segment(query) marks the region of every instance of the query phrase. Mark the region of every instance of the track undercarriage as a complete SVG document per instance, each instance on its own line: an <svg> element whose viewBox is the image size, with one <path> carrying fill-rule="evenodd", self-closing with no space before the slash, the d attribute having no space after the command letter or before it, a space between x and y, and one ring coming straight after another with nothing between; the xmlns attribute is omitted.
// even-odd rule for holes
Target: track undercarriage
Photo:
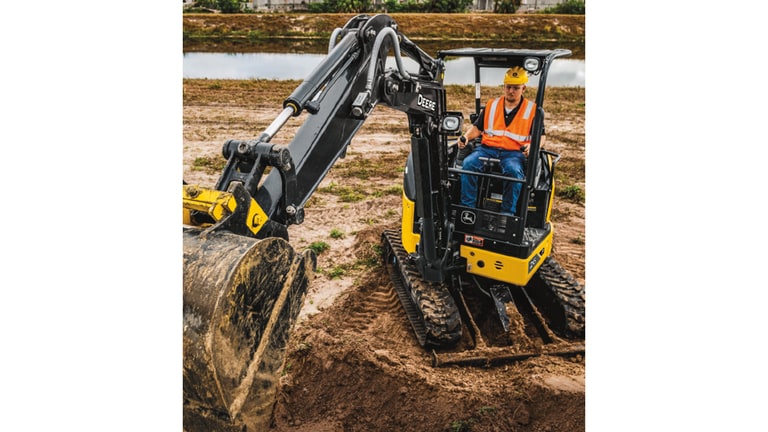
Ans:
<svg viewBox="0 0 768 432"><path fill-rule="evenodd" d="M387 230L382 235L384 259L395 289L420 345L433 351L433 366L462 365L487 366L545 355L568 356L583 355L585 350L584 341L585 296L583 287L550 256L525 288L466 274L457 275L450 283L437 284L423 281L402 245L399 231Z"/></svg>

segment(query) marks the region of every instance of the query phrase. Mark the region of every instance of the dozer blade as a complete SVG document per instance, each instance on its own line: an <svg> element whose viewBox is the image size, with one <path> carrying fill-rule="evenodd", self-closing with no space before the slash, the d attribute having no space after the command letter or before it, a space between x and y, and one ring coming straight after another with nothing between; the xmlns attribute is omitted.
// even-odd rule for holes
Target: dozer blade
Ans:
<svg viewBox="0 0 768 432"><path fill-rule="evenodd" d="M286 346L292 329L300 311L316 261L311 250L298 255L287 241L277 237L259 240L222 231L203 231L185 225L183 234L184 252L183 298L183 398L183 427L186 432L261 430L267 429L271 421L280 369L283 364Z"/></svg>
<svg viewBox="0 0 768 432"><path fill-rule="evenodd" d="M489 279L470 276L471 283L462 285L455 293L465 323L474 342L470 349L458 352L432 352L432 363L434 367L455 365L490 366L541 356L576 356L585 354L584 333L585 300L584 288L553 259L549 257L529 283L524 287L499 283Z"/></svg>
<svg viewBox="0 0 768 432"><path fill-rule="evenodd" d="M438 353L432 350L432 367L442 367L454 365L486 367L525 360L533 357L546 356L559 356L568 357L585 354L585 344L574 344L564 343L557 345L549 345L538 351L517 352L509 347L484 347L456 353Z"/></svg>

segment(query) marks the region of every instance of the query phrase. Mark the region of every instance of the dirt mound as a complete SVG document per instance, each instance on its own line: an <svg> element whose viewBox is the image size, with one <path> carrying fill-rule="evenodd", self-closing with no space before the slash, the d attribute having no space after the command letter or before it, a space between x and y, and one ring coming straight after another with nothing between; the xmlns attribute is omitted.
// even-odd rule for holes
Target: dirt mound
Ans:
<svg viewBox="0 0 768 432"><path fill-rule="evenodd" d="M466 367L432 368L430 354L418 345L383 266L375 266L364 272L353 288L347 290L331 307L302 321L296 328L290 346L275 412L273 431L360 431L383 430L412 431L584 431L584 363L582 358L536 358L513 364L488 368ZM354 254L366 254L379 244L381 232L392 225L373 226L358 233Z"/></svg>

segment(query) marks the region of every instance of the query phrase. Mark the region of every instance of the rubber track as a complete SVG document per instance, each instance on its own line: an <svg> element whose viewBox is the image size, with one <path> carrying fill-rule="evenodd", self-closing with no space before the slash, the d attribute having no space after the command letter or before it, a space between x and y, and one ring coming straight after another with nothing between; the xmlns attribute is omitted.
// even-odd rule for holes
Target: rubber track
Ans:
<svg viewBox="0 0 768 432"><path fill-rule="evenodd" d="M382 235L385 265L389 272L396 292L416 335L419 344L423 347L445 348L453 346L460 340L462 325L459 311L447 285L422 281L420 274L412 263L402 245L400 233L394 230L385 230Z"/></svg>
<svg viewBox="0 0 768 432"><path fill-rule="evenodd" d="M550 302L556 303L561 312L559 325L552 325L554 331L561 336L569 338L584 338L585 332L585 288L573 276L564 269L552 257L548 257L534 276L527 286L527 290L532 297L540 297L545 294Z"/></svg>

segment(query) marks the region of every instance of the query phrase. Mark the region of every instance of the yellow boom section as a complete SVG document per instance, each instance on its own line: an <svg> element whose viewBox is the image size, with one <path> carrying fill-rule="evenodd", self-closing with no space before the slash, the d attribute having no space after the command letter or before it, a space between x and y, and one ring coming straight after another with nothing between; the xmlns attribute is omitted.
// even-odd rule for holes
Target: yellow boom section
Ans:
<svg viewBox="0 0 768 432"><path fill-rule="evenodd" d="M206 213L216 222L218 222L230 215L234 213L237 207L237 202L233 194L229 192L222 191L203 188L195 185L184 185L182 194L183 198L183 223L189 225L194 225L191 216L191 211L196 211ZM250 203L246 220L246 225L251 232L255 235L261 229L268 219L267 215L253 198L250 198Z"/></svg>

